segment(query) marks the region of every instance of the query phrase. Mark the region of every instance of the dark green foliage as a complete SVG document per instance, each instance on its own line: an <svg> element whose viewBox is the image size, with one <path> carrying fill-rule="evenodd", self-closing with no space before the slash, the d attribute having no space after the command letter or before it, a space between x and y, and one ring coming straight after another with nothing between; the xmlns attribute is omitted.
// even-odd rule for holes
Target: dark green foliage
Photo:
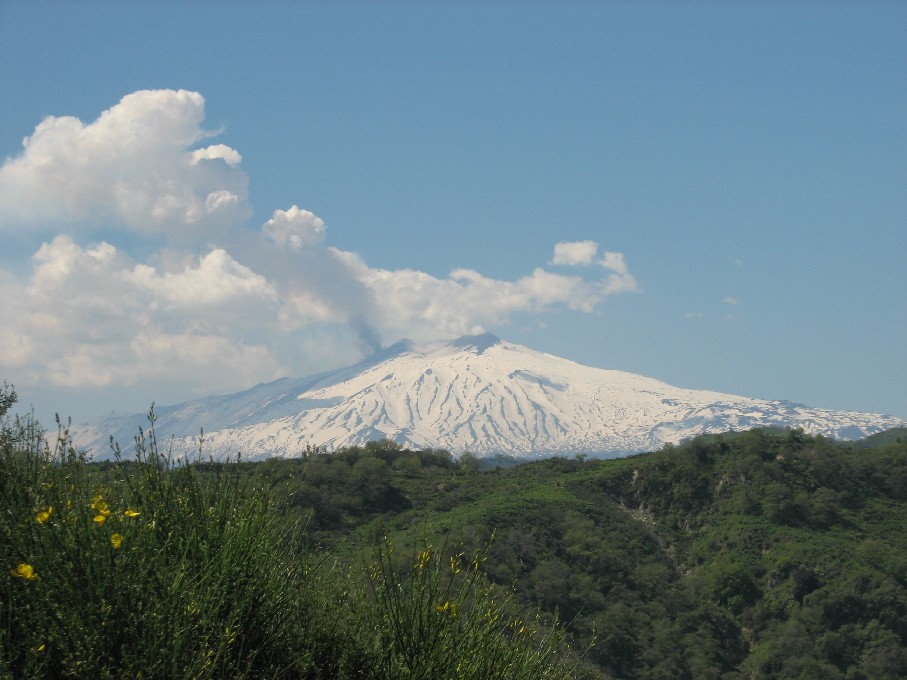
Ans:
<svg viewBox="0 0 907 680"><path fill-rule="evenodd" d="M383 666L388 673L418 673L440 660L413 642L443 623L432 635L453 635L450 618L434 618L444 603L408 598L449 578L442 553L432 551L433 575L382 561L392 578L365 590L360 565L373 563L375 538L388 536L401 555L418 555L426 543L460 545L467 556L486 549L480 593L542 612L536 629L543 640L549 623L564 621L575 648L583 650L589 678L907 678L907 438L898 432L847 445L794 430L756 430L697 438L683 445L620 460L551 459L515 466L468 457L457 463L447 451L407 451L392 442L377 442L332 453L314 450L300 460L273 460L257 464L192 466L193 474L269 490L272 505L307 522L306 545L327 546L339 560L308 572L307 579L321 586L305 590L305 612L318 632L293 643L305 649L311 677L366 677L354 669ZM99 478L114 479L125 466L90 466ZM372 600L395 604L379 609L361 609L370 591ZM462 630L473 645L482 641L481 627ZM392 635L405 653L391 651L382 635ZM359 633L366 628L376 634L366 644ZM32 518L38 505L27 505ZM416 580L399 580L409 572Z"/></svg>
<svg viewBox="0 0 907 680"><path fill-rule="evenodd" d="M333 542L341 534L387 514L401 514L412 508L413 500L400 492L400 481L407 479L421 479L428 475L444 480L444 473L459 468L449 451L431 449L416 451L405 450L390 440L370 442L363 447L349 447L333 453L316 450L301 459L274 459L255 465L257 474L268 481L275 495L285 502L290 511L305 519L310 537L320 543Z"/></svg>
<svg viewBox="0 0 907 680"><path fill-rule="evenodd" d="M348 516L348 526L360 526L353 543L348 532L325 532L324 539L352 554L368 535L388 531L400 545L414 546L427 535L454 537L473 550L495 536L482 570L502 588L513 589L516 599L564 619L579 649L591 645L586 660L607 677L636 678L782 677L865 678L903 676L907 640L907 440L880 438L869 448L785 430L756 430L701 438L654 453L610 461L548 459L505 469L498 467L479 472L471 458L463 465L415 465L419 452L399 452L390 464L391 474L374 482L391 486L399 494L396 508L376 504ZM354 475L347 475L333 490L345 499L358 493Z"/></svg>
<svg viewBox="0 0 907 680"><path fill-rule="evenodd" d="M857 448L874 448L885 445L897 443L900 441L907 441L907 428L892 428L892 429L872 435L861 440L855 442L851 445Z"/></svg>
<svg viewBox="0 0 907 680"><path fill-rule="evenodd" d="M482 559L422 550L408 566L391 566L387 552L347 566L313 550L300 549L299 526L280 504L293 494L292 481L306 481L292 466L196 463L177 466L158 450L153 425L136 439L136 462L92 465L70 446L66 431L61 427L56 449L50 450L40 428L29 420L9 422L4 416L16 397L5 384L0 390L0 580L0 678L261 678L390 680L443 677L460 680L565 678L576 677L561 627L542 626L537 616L525 621L524 609L488 582L481 570ZM349 490L345 511L362 514L388 507L386 497L400 492L387 483L400 448L381 443L343 454L317 470L344 469ZM418 460L432 471L454 467L447 452L429 452Z"/></svg>

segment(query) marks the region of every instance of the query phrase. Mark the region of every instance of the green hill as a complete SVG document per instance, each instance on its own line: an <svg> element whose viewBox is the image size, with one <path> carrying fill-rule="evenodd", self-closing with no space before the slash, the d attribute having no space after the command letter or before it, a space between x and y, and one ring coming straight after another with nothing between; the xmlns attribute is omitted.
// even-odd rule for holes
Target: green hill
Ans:
<svg viewBox="0 0 907 680"><path fill-rule="evenodd" d="M907 441L902 429L845 444L798 431L757 430L702 437L654 452L616 460L548 459L515 466L437 450L408 451L387 440L334 452L311 450L302 459L175 465L157 450L153 429L138 437L137 462L89 463L62 438L52 452L37 423L5 417L16 395L5 383L0 390L0 553L6 556L0 582L0 677L158 677L455 678L664 678L811 678L853 680L907 677Z"/></svg>
<svg viewBox="0 0 907 680"><path fill-rule="evenodd" d="M907 428L894 428L878 433L852 443L854 447L861 448L872 448L889 444L895 443L899 441L907 441Z"/></svg>
<svg viewBox="0 0 907 680"><path fill-rule="evenodd" d="M308 513L313 537L343 554L354 556L386 532L398 546L413 547L427 542L468 552L491 542L483 570L502 588L514 588L518 600L565 620L579 648L588 648L589 677L652 678L749 678L753 677L896 678L907 674L907 440L885 436L855 446L794 432L755 431L700 438L681 446L619 460L595 461L553 459L483 472L457 465L441 452L407 452L386 443L298 461L272 461L261 467L298 511Z"/></svg>

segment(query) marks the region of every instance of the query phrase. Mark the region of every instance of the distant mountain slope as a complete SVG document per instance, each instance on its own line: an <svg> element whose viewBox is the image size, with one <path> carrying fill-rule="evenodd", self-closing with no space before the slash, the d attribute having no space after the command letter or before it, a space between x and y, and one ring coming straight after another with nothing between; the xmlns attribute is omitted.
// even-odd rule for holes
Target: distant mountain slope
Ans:
<svg viewBox="0 0 907 680"><path fill-rule="evenodd" d="M193 452L200 429L205 431L204 453L218 457L241 455L246 459L296 455L313 446L336 448L388 437L410 448L444 448L457 453L467 450L480 455L504 454L521 457L583 453L612 456L656 448L703 433L764 427L793 427L839 439L856 439L906 423L885 415L826 410L780 401L767 401L707 391L681 389L635 374L586 366L485 335L419 346L405 340L354 366L301 379L283 379L234 394L211 397L157 409L157 439L172 438L177 452ZM125 450L140 426L148 427L146 417L111 417L74 429L77 443L91 448L99 458L108 455L107 437L112 434Z"/></svg>

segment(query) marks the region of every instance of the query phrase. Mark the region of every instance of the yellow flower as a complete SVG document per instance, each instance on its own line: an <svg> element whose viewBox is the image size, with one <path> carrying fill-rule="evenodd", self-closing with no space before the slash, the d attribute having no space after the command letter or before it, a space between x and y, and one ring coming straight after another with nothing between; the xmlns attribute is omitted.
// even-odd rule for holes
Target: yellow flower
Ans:
<svg viewBox="0 0 907 680"><path fill-rule="evenodd" d="M106 517L111 513L108 506L101 495L96 495L93 502L90 504L90 508L95 509L98 513L98 514Z"/></svg>
<svg viewBox="0 0 907 680"><path fill-rule="evenodd" d="M106 520L106 517L102 514L97 514L93 519L94 522L99 526L103 526Z"/></svg>
<svg viewBox="0 0 907 680"><path fill-rule="evenodd" d="M417 565L419 569L423 569L427 563L430 557L430 552L426 550L427 551L422 551L418 554L417 561Z"/></svg>
<svg viewBox="0 0 907 680"><path fill-rule="evenodd" d="M136 517L140 515L140 512L135 511L131 509L126 509L123 514L128 518L132 518Z"/></svg>
<svg viewBox="0 0 907 680"><path fill-rule="evenodd" d="M53 513L53 507L49 505L46 511L38 512L36 516L36 520L39 524L43 524L47 522L50 518Z"/></svg>
<svg viewBox="0 0 907 680"><path fill-rule="evenodd" d="M115 550L116 549L120 549L123 539L123 535L116 533L111 536L111 542Z"/></svg>
<svg viewBox="0 0 907 680"><path fill-rule="evenodd" d="M442 605L436 606L436 611L441 613L445 612L449 612L452 617L457 617L457 602L447 601Z"/></svg>
<svg viewBox="0 0 907 680"><path fill-rule="evenodd" d="M450 559L451 570L455 576L461 572L458 560L455 557L451 556Z"/></svg>
<svg viewBox="0 0 907 680"><path fill-rule="evenodd" d="M15 577L31 580L35 579L37 575L31 565L24 563L20 563L16 569L11 569L10 574Z"/></svg>

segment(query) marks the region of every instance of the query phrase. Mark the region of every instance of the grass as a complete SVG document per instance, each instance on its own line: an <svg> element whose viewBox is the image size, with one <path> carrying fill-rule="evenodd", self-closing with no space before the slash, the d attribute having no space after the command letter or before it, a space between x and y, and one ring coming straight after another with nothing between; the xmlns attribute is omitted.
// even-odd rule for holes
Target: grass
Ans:
<svg viewBox="0 0 907 680"><path fill-rule="evenodd" d="M536 678L540 680L562 678L567 672L562 654L564 635L561 629L541 626L538 616L526 619L510 597L500 598L497 590L484 579L481 572L485 553L475 552L470 556L456 550L435 549L430 545L425 545L401 565L393 561L394 545L388 541L380 546L370 582L374 606L372 610L381 637L381 676L390 678L431 680L437 678Z"/></svg>
<svg viewBox="0 0 907 680"><path fill-rule="evenodd" d="M534 616L523 614L508 595L488 584L481 572L481 555L466 556L425 546L402 562L394 558L391 544L381 543L367 563L342 569L325 556L304 548L304 533L273 500L266 485L257 486L254 476L238 474L238 466L215 466L200 474L201 463L177 464L157 446L152 412L150 429L137 437L135 461L99 470L74 451L63 427L52 451L40 427L30 420L4 420L0 441L0 617L0 677L185 678L515 678L568 678L573 673L561 628L542 628Z"/></svg>
<svg viewBox="0 0 907 680"><path fill-rule="evenodd" d="M152 430L137 441L138 465L116 467L111 475L95 475L62 436L55 451L42 450L40 438L32 440L37 446L5 446L0 492L5 510L2 519L2 553L12 558L2 597L3 621L0 625L4 671L15 676L174 677L204 677L281 675L300 671L299 662L285 653L305 641L298 626L288 625L290 618L302 615L307 601L306 576L312 565L303 558L294 559L284 548L292 538L262 491L242 484L225 473L206 477L203 482L190 466L177 467L159 453Z"/></svg>

